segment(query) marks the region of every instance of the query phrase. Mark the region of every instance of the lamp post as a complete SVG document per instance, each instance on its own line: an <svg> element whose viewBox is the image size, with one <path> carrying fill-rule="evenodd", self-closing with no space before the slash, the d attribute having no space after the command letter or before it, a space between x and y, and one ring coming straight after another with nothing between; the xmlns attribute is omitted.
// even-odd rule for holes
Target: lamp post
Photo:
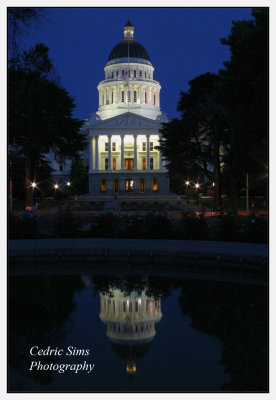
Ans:
<svg viewBox="0 0 276 400"><path fill-rule="evenodd" d="M200 186L199 183L196 183L195 185L196 191L197 204L198 206L198 190Z"/></svg>
<svg viewBox="0 0 276 400"><path fill-rule="evenodd" d="M32 189L31 202L31 207L33 207L34 201L34 191L37 186L36 182L32 182L31 185Z"/></svg>

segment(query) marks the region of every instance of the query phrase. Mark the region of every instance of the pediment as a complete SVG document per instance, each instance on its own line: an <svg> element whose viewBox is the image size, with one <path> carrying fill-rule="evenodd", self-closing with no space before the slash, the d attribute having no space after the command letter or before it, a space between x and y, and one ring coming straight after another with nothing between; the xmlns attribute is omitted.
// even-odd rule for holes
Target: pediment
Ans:
<svg viewBox="0 0 276 400"><path fill-rule="evenodd" d="M93 124L92 129L116 129L116 128L120 129L125 128L130 129L128 128L136 129L134 128L155 129L160 129L161 125L159 121L152 120L148 118L140 116L136 114L132 113L125 113L118 116L110 118L105 120L99 121Z"/></svg>

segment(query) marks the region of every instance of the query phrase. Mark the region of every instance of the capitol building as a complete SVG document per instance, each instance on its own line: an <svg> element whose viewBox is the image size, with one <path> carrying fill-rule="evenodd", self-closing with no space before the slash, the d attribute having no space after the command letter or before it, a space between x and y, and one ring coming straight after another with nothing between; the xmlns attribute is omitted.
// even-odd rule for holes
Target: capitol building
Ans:
<svg viewBox="0 0 276 400"><path fill-rule="evenodd" d="M166 116L160 109L160 93L161 87L158 81L154 80L154 69L148 53L144 47L134 39L134 28L129 20L124 28L124 38L110 52L107 63L104 69L105 77L98 85L99 104L98 111L91 115L90 119L86 120L82 130L87 138L88 146L84 154L84 159L89 166L89 195L93 197L98 196L104 197L117 195L160 196L169 195L169 180L165 162L161 152L156 148L162 139L160 131L163 122L169 122ZM55 171L53 175L55 180L60 182L69 178L70 170L70 162L65 163L59 167L52 156L50 160L51 166Z"/></svg>

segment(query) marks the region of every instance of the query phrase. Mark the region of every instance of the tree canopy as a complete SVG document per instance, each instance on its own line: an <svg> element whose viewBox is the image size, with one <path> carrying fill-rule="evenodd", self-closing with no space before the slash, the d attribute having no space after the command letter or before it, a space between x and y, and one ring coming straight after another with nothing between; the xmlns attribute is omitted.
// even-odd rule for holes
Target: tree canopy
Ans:
<svg viewBox="0 0 276 400"><path fill-rule="evenodd" d="M264 178L267 173L268 109L268 9L262 8L252 10L253 20L234 22L229 37L221 40L222 44L230 46L231 59L224 62L224 68L217 74L207 73L196 77L189 82L189 90L181 92L177 110L181 112L181 119L175 119L164 125L162 130L163 140L160 147L167 159L172 186L176 183L182 182L182 188L185 179L190 178L196 180L215 181L216 195L220 199L220 174L224 187L231 186L229 190L233 200L233 208L237 194L237 190L245 180L245 175L249 174L251 187L265 187ZM176 191L176 186L171 188Z"/></svg>
<svg viewBox="0 0 276 400"><path fill-rule="evenodd" d="M37 170L45 160L45 154L52 150L59 161L66 157L71 158L75 157L85 144L85 140L80 130L82 122L72 116L75 105L73 100L65 89L59 86L51 77L53 66L48 54L48 48L42 44L38 44L28 52L24 51L20 56L20 62L15 64L11 64L8 73L8 118L9 144L13 146L14 151L20 153L21 157L27 162L30 170L31 178L34 178Z"/></svg>

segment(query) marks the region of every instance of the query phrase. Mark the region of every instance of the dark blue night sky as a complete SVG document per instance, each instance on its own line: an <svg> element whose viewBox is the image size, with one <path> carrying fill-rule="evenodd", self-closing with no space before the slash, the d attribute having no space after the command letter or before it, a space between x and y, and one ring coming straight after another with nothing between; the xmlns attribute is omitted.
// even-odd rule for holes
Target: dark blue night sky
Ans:
<svg viewBox="0 0 276 400"><path fill-rule="evenodd" d="M98 97L97 86L98 82L104 79L104 68L111 50L117 43L123 39L123 28L129 17L135 29L134 38L144 46L148 52L152 63L155 69L154 78L159 81L162 87L161 94L161 109L171 118L179 116L176 109L180 91L188 89L188 82L197 75L208 72L216 72L223 67L223 61L230 58L229 47L220 44L220 39L229 35L233 20L251 19L251 8L46 8L46 14L48 21L42 22L38 28L27 31L21 46L26 49L38 42L46 44L50 50L50 55L61 78L61 84L75 100L76 105L75 116L82 119L87 118L98 109Z"/></svg>

